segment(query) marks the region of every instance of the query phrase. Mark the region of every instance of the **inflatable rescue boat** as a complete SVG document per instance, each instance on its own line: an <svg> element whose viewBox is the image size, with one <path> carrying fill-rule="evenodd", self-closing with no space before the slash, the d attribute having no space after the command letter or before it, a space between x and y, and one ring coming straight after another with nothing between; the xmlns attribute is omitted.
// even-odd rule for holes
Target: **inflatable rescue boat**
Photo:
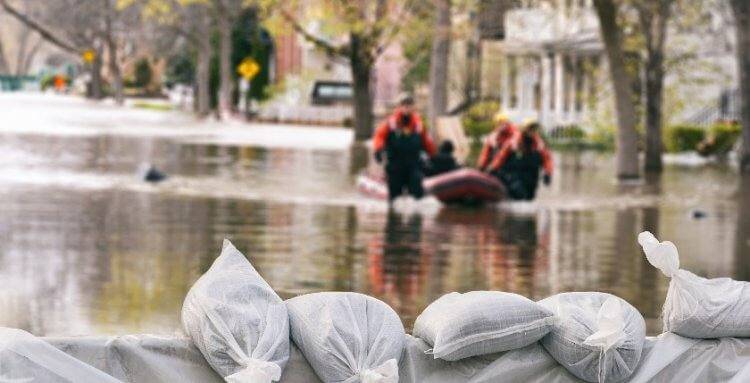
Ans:
<svg viewBox="0 0 750 383"><path fill-rule="evenodd" d="M493 203L501 201L505 196L505 190L502 184L496 178L475 169L463 168L424 179L423 183L426 194L431 194L445 204L472 204ZM365 174L361 174L357 180L357 189L363 194L369 197L384 200L388 198L386 179Z"/></svg>

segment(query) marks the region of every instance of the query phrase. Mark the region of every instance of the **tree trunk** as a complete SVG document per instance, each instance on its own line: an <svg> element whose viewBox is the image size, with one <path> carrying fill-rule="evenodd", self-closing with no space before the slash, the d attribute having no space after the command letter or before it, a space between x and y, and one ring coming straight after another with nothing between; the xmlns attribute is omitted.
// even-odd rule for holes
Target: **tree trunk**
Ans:
<svg viewBox="0 0 750 383"><path fill-rule="evenodd" d="M358 35L354 33L350 35L350 65L352 74L354 97L354 117L355 139L360 140L364 140L368 139L372 136L373 128L373 99L371 91L371 74L374 61L365 45L363 39Z"/></svg>
<svg viewBox="0 0 750 383"><path fill-rule="evenodd" d="M91 65L91 78L89 90L89 97L98 100L103 98L102 85L102 78L101 73L102 63L100 51L96 51L94 59Z"/></svg>
<svg viewBox="0 0 750 383"><path fill-rule="evenodd" d="M117 50L116 44L112 36L109 36L107 40L108 58L108 66L112 79L112 88L114 95L115 102L119 105L124 104L123 84L122 75L118 61Z"/></svg>
<svg viewBox="0 0 750 383"><path fill-rule="evenodd" d="M20 75L26 75L28 74L32 64L40 49L42 45L43 41L42 39L38 39L35 44L31 47L30 51L26 54L24 60L20 69Z"/></svg>
<svg viewBox="0 0 750 383"><path fill-rule="evenodd" d="M8 65L5 53L3 43L1 38L0 40L0 74L9 74L10 72L10 68L9 70Z"/></svg>
<svg viewBox="0 0 750 383"><path fill-rule="evenodd" d="M735 18L735 25L737 44L737 54L740 85L741 118L742 130L742 144L739 155L739 163L741 174L750 176L750 3L746 0L732 0L732 6Z"/></svg>
<svg viewBox="0 0 750 383"><path fill-rule="evenodd" d="M645 116L646 132L645 159L645 171L658 173L662 171L662 153L663 149L662 140L662 126L663 122L662 113L664 78L665 73L664 62L664 50L667 33L667 22L671 13L670 9L674 0L659 0L641 4L637 9L646 46L647 55L645 65L645 94L646 112Z"/></svg>
<svg viewBox="0 0 750 383"><path fill-rule="evenodd" d="M618 131L616 137L616 169L617 177L621 179L639 178L638 141L638 135L636 129L637 118L631 86L632 82L626 70L622 48L622 40L617 22L617 9L612 0L593 0L598 15L601 35L605 46L615 98L615 104L618 126Z"/></svg>
<svg viewBox="0 0 750 383"><path fill-rule="evenodd" d="M229 15L221 15L218 21L220 39L219 48L220 84L218 102L220 119L229 118L232 107L232 95L234 86L233 82L231 56L232 50L232 39L231 35L232 29L232 24Z"/></svg>
<svg viewBox="0 0 750 383"><path fill-rule="evenodd" d="M448 79L450 44L451 22L451 0L436 0L436 13L435 30L433 34L430 67L430 92L429 121L433 132L435 132L437 118L445 113L447 109L448 97L447 93L448 87Z"/></svg>
<svg viewBox="0 0 750 383"><path fill-rule="evenodd" d="M464 95L466 103L471 104L480 98L480 87L482 54L480 32L478 26L478 18L475 12L470 15L471 33L466 43L466 77L464 85Z"/></svg>
<svg viewBox="0 0 750 383"><path fill-rule="evenodd" d="M662 114L664 73L663 62L661 53L654 52L649 54L649 58L646 63L646 76L645 87L646 91L645 95L646 99L646 134L645 157L645 170L651 172L660 172L662 169L662 152L663 148L662 141Z"/></svg>
<svg viewBox="0 0 750 383"><path fill-rule="evenodd" d="M16 61L14 71L16 76L19 76L23 74L21 70L23 65L25 55L30 37L31 37L31 29L24 27L21 35L18 42L16 56Z"/></svg>
<svg viewBox="0 0 750 383"><path fill-rule="evenodd" d="M198 48L198 53L196 73L196 111L199 116L204 117L210 113L210 62L211 58L210 39L210 35L206 33L204 43L201 47Z"/></svg>
<svg viewBox="0 0 750 383"><path fill-rule="evenodd" d="M106 8L104 28L104 39L108 53L108 67L112 81L112 88L116 104L121 105L124 103L123 86L122 76L118 60L117 47L113 29L115 6L110 0L104 0L104 4Z"/></svg>

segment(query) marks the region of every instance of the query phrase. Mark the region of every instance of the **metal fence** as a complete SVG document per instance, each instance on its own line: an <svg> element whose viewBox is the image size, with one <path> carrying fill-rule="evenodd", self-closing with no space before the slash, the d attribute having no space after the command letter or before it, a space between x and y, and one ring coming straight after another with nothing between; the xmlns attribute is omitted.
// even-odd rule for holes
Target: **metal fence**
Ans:
<svg viewBox="0 0 750 383"><path fill-rule="evenodd" d="M687 119L687 123L693 125L707 127L718 121L739 121L741 113L740 93L738 89L733 90L724 90L714 105L707 106L697 111L694 115Z"/></svg>

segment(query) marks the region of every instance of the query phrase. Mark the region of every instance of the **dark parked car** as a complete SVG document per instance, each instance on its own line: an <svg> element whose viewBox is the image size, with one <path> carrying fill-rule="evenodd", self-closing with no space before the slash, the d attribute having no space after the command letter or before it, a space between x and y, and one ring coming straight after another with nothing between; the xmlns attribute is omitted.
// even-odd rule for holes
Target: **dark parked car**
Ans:
<svg viewBox="0 0 750 383"><path fill-rule="evenodd" d="M353 97L353 91L351 83L347 82L331 81L316 81L313 88L311 101L313 105L326 105L351 104Z"/></svg>

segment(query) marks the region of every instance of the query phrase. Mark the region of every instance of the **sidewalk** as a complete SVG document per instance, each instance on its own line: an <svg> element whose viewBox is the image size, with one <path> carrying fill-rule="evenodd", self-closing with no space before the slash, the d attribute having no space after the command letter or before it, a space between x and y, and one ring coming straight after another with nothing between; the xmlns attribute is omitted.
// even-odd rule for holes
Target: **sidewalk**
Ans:
<svg viewBox="0 0 750 383"><path fill-rule="evenodd" d="M185 142L222 145L237 145L328 150L340 150L348 148L353 141L353 133L349 128L246 122L239 120L218 121L212 118L199 119L188 113L177 111L161 111L117 106L108 101L98 102L74 96L16 92L12 93L0 93L0 133L81 136L111 135L171 138Z"/></svg>

